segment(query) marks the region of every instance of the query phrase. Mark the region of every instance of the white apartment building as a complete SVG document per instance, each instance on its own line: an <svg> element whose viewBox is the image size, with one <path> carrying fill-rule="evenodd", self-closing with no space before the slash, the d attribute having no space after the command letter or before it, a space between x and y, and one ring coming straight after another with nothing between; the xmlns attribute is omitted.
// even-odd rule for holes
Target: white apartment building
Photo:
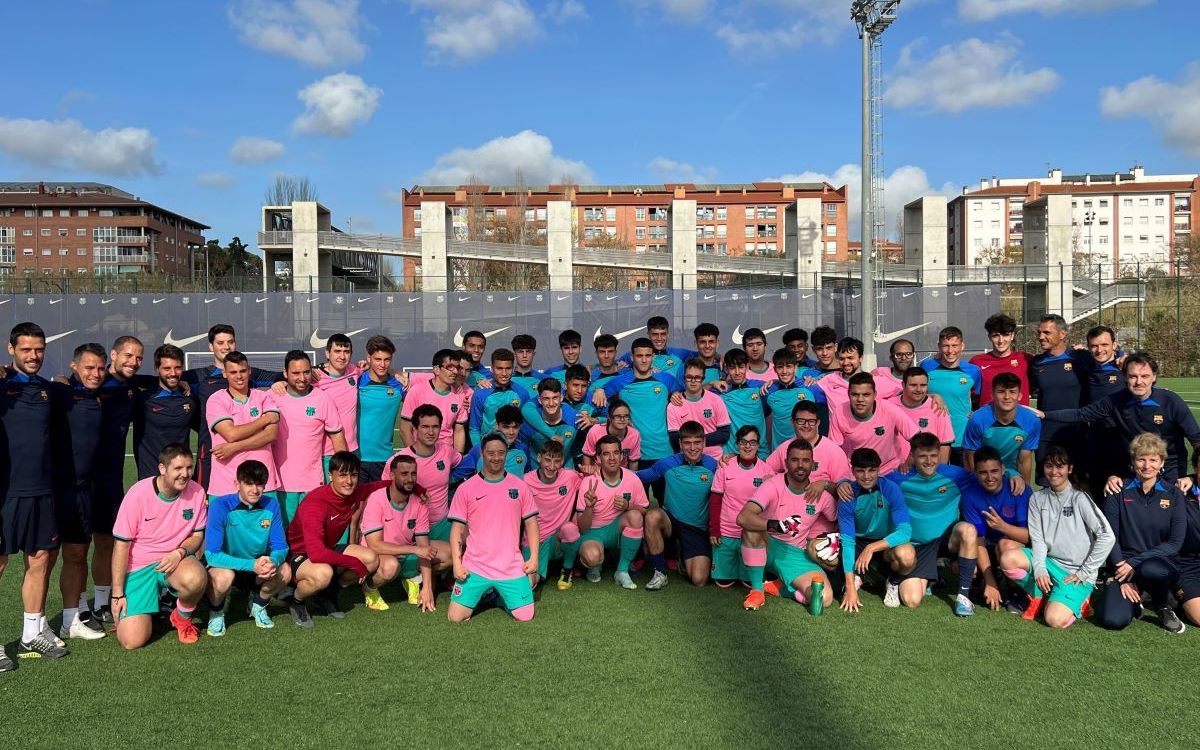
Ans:
<svg viewBox="0 0 1200 750"><path fill-rule="evenodd" d="M1147 175L1142 167L1136 166L1127 173L1064 175L1060 169L1051 169L1046 178L994 178L980 181L978 189L968 188L948 203L948 251L951 264L976 265L984 261L988 249L1022 244L1024 203L1046 195L1070 195L1073 215L1072 246L1074 256L1099 264L1111 262L1116 270L1120 266L1170 264L1176 242L1190 234L1200 219L1200 176L1195 174Z"/></svg>

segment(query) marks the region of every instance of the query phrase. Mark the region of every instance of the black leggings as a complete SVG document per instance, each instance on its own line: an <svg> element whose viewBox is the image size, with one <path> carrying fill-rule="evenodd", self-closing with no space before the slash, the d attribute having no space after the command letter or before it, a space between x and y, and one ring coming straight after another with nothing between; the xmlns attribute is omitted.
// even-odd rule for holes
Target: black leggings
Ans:
<svg viewBox="0 0 1200 750"><path fill-rule="evenodd" d="M1152 607L1157 610L1167 606L1168 591L1175 585L1179 574L1177 568L1162 558L1150 558L1135 566L1133 582L1150 597ZM1113 581L1106 585L1097 610L1097 623L1107 629L1119 630L1128 626L1137 613L1137 605L1125 599L1120 592L1120 583Z"/></svg>

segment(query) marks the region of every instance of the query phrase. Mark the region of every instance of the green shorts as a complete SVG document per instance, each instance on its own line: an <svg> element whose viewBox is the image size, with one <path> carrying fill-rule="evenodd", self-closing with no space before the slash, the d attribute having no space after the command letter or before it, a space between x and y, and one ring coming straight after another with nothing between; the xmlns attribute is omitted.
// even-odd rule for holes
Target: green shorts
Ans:
<svg viewBox="0 0 1200 750"><path fill-rule="evenodd" d="M742 546L740 538L721 536L719 545L713 546L712 579L720 581L748 580L748 574L742 562L741 553Z"/></svg>
<svg viewBox="0 0 1200 750"><path fill-rule="evenodd" d="M808 557L806 550L777 540L772 536L768 536L768 547L767 570L775 573L784 584L791 590L793 582L801 576L812 573L820 573L825 576L825 571Z"/></svg>
<svg viewBox="0 0 1200 750"><path fill-rule="evenodd" d="M1094 590L1094 583L1065 583L1065 579L1071 575L1068 571L1052 559L1046 558L1046 570L1053 584L1046 603L1059 603L1068 608L1076 618L1080 617L1083 604ZM1030 565L1030 574L1026 581L1025 589L1032 597L1043 593L1036 586L1032 571L1033 566L1032 553L1028 547L1023 550Z"/></svg>
<svg viewBox="0 0 1200 750"><path fill-rule="evenodd" d="M332 455L325 455L322 460L323 472L323 479L326 484L330 483L331 476L329 470L329 466Z"/></svg>
<svg viewBox="0 0 1200 750"><path fill-rule="evenodd" d="M557 531L539 544L539 556L538 573L540 578L545 579L547 576L549 563L554 559L560 559L563 557ZM528 562L530 555L530 547L522 547L523 558Z"/></svg>
<svg viewBox="0 0 1200 750"><path fill-rule="evenodd" d="M615 519L607 524L599 527L593 526L587 531L582 533L579 541L580 545L588 541L594 541L599 542L605 551L619 551L620 547L621 531L619 519Z"/></svg>
<svg viewBox="0 0 1200 750"><path fill-rule="evenodd" d="M411 579L420 576L419 564L419 560L416 555L410 554L396 556L399 566L398 578Z"/></svg>
<svg viewBox="0 0 1200 750"><path fill-rule="evenodd" d="M284 515L285 527L295 517L296 509L307 492L288 492L281 489L277 491L276 496Z"/></svg>
<svg viewBox="0 0 1200 750"><path fill-rule="evenodd" d="M452 523L448 517L431 525L430 529L429 538L432 541L439 541L448 542L450 538L450 534Z"/></svg>
<svg viewBox="0 0 1200 750"><path fill-rule="evenodd" d="M171 590L167 582L167 576L155 569L157 564L150 564L142 568L128 573L125 581L126 609L125 616L148 615L157 614L159 610L159 598L161 593L166 590Z"/></svg>
<svg viewBox="0 0 1200 750"><path fill-rule="evenodd" d="M469 573L466 581L456 582L452 590L451 601L471 609L475 608L482 597L491 589L495 589L505 608L510 612L524 606L533 604L534 598L532 586L528 577L524 575L509 580L492 580L474 573Z"/></svg>

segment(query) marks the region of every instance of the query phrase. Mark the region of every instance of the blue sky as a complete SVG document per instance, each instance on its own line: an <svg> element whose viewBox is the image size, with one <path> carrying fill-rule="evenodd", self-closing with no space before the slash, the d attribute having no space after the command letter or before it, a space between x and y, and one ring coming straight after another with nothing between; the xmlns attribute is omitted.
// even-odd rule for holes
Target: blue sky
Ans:
<svg viewBox="0 0 1200 750"><path fill-rule="evenodd" d="M508 182L519 165L532 185L571 176L578 182L751 181L770 178L858 180L859 50L847 0L246 0L190 3L79 0L65 3L12 3L5 9L6 27L40 31L8 35L11 86L0 114L0 179L104 180L213 226L208 237L253 239L262 192L278 173L309 176L342 229L399 233L398 191L419 182L463 182L471 172L493 185ZM1200 167L1200 57L1185 4L1158 0L902 0L899 21L886 33L886 168L891 209L923 193L957 190L983 176L1040 176L1050 163L1071 172L1124 170L1137 161L1153 172L1196 172Z"/></svg>

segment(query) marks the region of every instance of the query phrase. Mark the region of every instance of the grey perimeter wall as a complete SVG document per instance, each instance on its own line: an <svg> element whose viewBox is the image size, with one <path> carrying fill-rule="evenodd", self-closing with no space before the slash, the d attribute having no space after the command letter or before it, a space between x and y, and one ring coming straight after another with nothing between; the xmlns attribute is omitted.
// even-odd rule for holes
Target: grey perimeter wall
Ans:
<svg viewBox="0 0 1200 750"><path fill-rule="evenodd" d="M581 333L586 343L602 330L620 337L622 352L643 330L648 317L661 314L673 323L672 344L687 345L698 322L713 322L721 328L721 349L740 344L740 333L754 326L766 330L771 350L781 345L782 332L796 326L809 330L821 324L832 325L839 334L863 338L859 318L859 293L856 289L783 290L773 289L613 292L486 292L337 294L271 293L252 294L24 295L0 296L0 311L10 325L28 320L41 324L48 336L46 374L64 372L75 345L95 341L108 348L116 337L130 333L140 338L147 347L144 371L152 369L152 349L163 343L176 343L188 353L187 367L200 366L207 360L206 330L215 323L230 323L237 329L239 346L257 367L280 367L283 352L293 348L318 351L328 336L337 332L351 333L358 353L369 336L382 332L397 344L396 366L427 368L436 349L456 343L467 330L480 329L489 335L489 349L509 345L513 334L530 333L538 340L537 366L549 366L557 361L557 332L571 327ZM968 351L987 348L982 321L999 309L1000 297L997 286L891 287L879 293L880 333L876 340L878 356L886 357L888 342L901 335L914 340L919 352L935 351L939 328L953 324L966 331Z"/></svg>

